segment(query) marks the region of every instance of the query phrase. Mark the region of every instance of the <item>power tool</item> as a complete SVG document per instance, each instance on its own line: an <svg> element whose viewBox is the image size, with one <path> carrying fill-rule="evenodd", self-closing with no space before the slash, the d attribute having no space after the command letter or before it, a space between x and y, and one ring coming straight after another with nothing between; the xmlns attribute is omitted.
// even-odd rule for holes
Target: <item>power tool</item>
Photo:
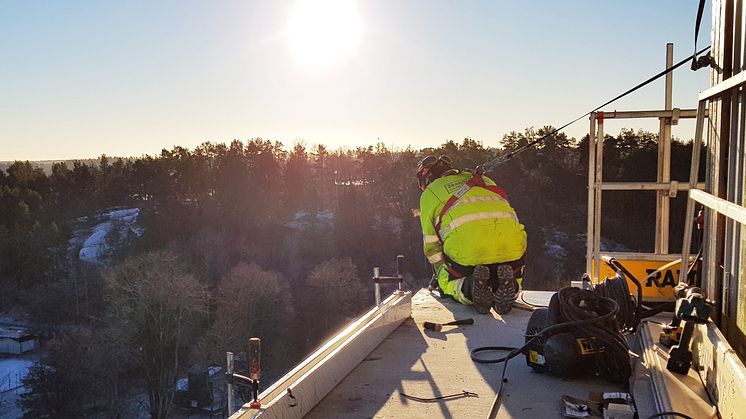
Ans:
<svg viewBox="0 0 746 419"><path fill-rule="evenodd" d="M605 351L605 347L594 337L587 337L575 330L570 330L566 332L559 332L546 337L542 337L533 341L525 351L527 365L538 372L543 372L562 377L578 375L592 371L594 355ZM527 339L551 324L546 322L549 310L545 308L539 308L534 311L529 321L526 333Z"/></svg>
<svg viewBox="0 0 746 419"><path fill-rule="evenodd" d="M687 374L691 365L693 356L690 347L694 329L696 324L706 324L709 317L710 309L714 305L705 298L701 289L697 287L689 287L684 284L680 284L676 291L678 298L676 302L675 318L672 323L676 323L676 328L683 321L684 325L683 330L680 336L678 345L672 346L669 352L669 359L667 365L667 370L683 375Z"/></svg>
<svg viewBox="0 0 746 419"><path fill-rule="evenodd" d="M536 309L529 320L526 331L526 341L529 345L524 349L527 365L536 371L564 377L590 373L601 376L615 382L625 382L631 373L628 352L629 348L616 323L615 317L619 310L618 304L614 300L604 297L593 291L569 287L565 287L553 296L547 309Z"/></svg>

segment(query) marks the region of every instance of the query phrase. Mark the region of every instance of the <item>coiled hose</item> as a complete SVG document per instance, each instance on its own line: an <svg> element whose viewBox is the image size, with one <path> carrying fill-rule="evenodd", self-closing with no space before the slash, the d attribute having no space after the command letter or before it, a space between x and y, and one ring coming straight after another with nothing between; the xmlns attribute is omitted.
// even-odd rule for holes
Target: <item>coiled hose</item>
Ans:
<svg viewBox="0 0 746 419"><path fill-rule="evenodd" d="M616 301L619 306L619 312L617 319L621 333L635 331L640 319L640 315L638 303L635 298L631 294L626 280L618 273L615 277L607 278L594 287L595 292L602 296Z"/></svg>

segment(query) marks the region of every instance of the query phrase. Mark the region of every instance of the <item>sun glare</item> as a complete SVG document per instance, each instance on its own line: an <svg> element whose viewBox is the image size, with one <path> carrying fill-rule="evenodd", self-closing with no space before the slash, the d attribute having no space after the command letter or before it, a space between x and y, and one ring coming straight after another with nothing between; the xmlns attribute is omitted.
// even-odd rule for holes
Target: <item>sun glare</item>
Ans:
<svg viewBox="0 0 746 419"><path fill-rule="evenodd" d="M318 71L326 70L354 55L359 45L362 32L361 21L356 5L352 0L299 0L291 10L286 31L290 51L303 67L309 70Z"/></svg>

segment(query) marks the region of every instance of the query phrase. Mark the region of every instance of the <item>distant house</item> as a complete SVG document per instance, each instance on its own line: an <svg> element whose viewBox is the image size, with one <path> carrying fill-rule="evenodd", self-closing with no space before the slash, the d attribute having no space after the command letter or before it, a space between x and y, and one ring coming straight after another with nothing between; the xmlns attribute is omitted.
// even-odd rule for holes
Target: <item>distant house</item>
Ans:
<svg viewBox="0 0 746 419"><path fill-rule="evenodd" d="M179 406L190 409L198 409L203 411L212 412L218 411L225 406L226 401L223 397L224 383L225 377L221 366L205 366L201 364L195 364L189 369L187 378L177 379L174 403Z"/></svg>
<svg viewBox="0 0 746 419"><path fill-rule="evenodd" d="M32 334L26 329L21 327L7 326L0 326L0 353L9 354L22 354L34 350L38 345L38 337Z"/></svg>

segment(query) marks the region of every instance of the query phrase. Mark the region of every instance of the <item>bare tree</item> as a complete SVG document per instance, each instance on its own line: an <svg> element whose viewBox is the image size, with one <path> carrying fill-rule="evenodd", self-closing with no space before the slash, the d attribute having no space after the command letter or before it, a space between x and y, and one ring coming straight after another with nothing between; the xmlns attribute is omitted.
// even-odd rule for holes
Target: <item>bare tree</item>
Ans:
<svg viewBox="0 0 746 419"><path fill-rule="evenodd" d="M323 330L327 332L336 327L350 316L358 315L362 308L367 307L370 300L370 294L358 276L357 268L351 258L331 259L316 266L306 281L313 298L313 305L309 308L316 311L313 316L314 322L323 325Z"/></svg>
<svg viewBox="0 0 746 419"><path fill-rule="evenodd" d="M288 364L293 346L288 340L292 338L290 327L277 327L284 322L290 322L293 318L293 309L289 288L283 277L276 272L264 270L256 264L247 264L242 262L237 265L222 279L217 293L215 319L195 352L212 361L223 361L226 351L239 352L246 350L250 338L256 336L263 339L263 351L262 355L273 374L279 373Z"/></svg>
<svg viewBox="0 0 746 419"><path fill-rule="evenodd" d="M128 259L106 277L106 296L109 303L111 320L125 328L129 346L136 349L136 361L141 369L148 393L150 414L153 418L162 419L168 416L174 393L175 383L180 361L184 354L184 345L189 331L197 317L207 312L207 292L194 276L184 270L183 265L172 252L156 251Z"/></svg>

